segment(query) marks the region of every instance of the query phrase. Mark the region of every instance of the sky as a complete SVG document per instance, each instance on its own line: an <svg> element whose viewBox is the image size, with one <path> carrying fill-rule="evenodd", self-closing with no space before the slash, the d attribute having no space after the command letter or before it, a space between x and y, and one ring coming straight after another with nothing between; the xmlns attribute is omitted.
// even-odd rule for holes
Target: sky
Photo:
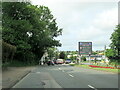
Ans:
<svg viewBox="0 0 120 90"><path fill-rule="evenodd" d="M78 42L92 42L92 47L93 51L98 50L104 50L104 46L106 45L108 49L110 44L111 43L110 38L115 28L118 23L118 0L79 0L31 0L33 5L43 5L48 7L56 20L58 27L63 29L62 35L56 38L58 40L60 40L60 43L63 45L57 49L61 50L59 51L74 51L78 50Z"/></svg>

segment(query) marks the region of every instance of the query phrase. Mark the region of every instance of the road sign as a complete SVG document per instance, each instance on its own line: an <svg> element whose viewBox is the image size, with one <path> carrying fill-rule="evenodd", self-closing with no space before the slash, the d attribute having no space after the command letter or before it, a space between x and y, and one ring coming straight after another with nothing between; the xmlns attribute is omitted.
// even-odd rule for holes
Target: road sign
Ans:
<svg viewBox="0 0 120 90"><path fill-rule="evenodd" d="M79 48L79 54L82 55L91 55L92 53L92 42L79 42L79 46L78 44Z"/></svg>

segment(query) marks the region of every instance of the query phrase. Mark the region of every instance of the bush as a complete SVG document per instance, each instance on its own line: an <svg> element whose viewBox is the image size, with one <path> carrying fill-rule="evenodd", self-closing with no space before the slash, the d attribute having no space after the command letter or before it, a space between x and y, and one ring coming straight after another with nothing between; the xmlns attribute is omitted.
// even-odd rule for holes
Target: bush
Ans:
<svg viewBox="0 0 120 90"><path fill-rule="evenodd" d="M12 61L13 57L16 51L16 47L3 41L2 42L2 57L3 63L10 62L11 61L12 63ZM9 61L6 60L11 60Z"/></svg>
<svg viewBox="0 0 120 90"><path fill-rule="evenodd" d="M17 52L15 56L15 58L19 61L30 64L35 63L35 57L34 53L33 53L29 51L25 51L25 52L20 53L22 52Z"/></svg>
<svg viewBox="0 0 120 90"><path fill-rule="evenodd" d="M86 57L84 56L83 55L81 59L84 61L86 61Z"/></svg>

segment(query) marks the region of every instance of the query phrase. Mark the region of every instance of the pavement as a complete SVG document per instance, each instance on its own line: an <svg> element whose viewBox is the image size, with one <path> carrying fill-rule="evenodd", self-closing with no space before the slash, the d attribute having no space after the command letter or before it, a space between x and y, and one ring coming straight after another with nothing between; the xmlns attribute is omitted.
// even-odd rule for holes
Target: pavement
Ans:
<svg viewBox="0 0 120 90"><path fill-rule="evenodd" d="M2 71L2 88L10 88L16 84L18 82L29 73L37 67L35 66L30 66L28 67L8 67L6 70Z"/></svg>

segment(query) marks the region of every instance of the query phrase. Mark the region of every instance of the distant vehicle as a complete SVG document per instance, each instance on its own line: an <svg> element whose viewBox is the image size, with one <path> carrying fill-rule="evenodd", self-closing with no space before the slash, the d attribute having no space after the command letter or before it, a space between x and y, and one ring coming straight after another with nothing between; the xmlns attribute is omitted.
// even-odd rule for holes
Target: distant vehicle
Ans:
<svg viewBox="0 0 120 90"><path fill-rule="evenodd" d="M65 62L65 64L67 64L71 63L71 59L66 59Z"/></svg>
<svg viewBox="0 0 120 90"><path fill-rule="evenodd" d="M63 59L57 59L56 62L56 64L63 64L64 63Z"/></svg>
<svg viewBox="0 0 120 90"><path fill-rule="evenodd" d="M53 61L49 61L47 62L48 66L50 65L54 65L54 62Z"/></svg>

